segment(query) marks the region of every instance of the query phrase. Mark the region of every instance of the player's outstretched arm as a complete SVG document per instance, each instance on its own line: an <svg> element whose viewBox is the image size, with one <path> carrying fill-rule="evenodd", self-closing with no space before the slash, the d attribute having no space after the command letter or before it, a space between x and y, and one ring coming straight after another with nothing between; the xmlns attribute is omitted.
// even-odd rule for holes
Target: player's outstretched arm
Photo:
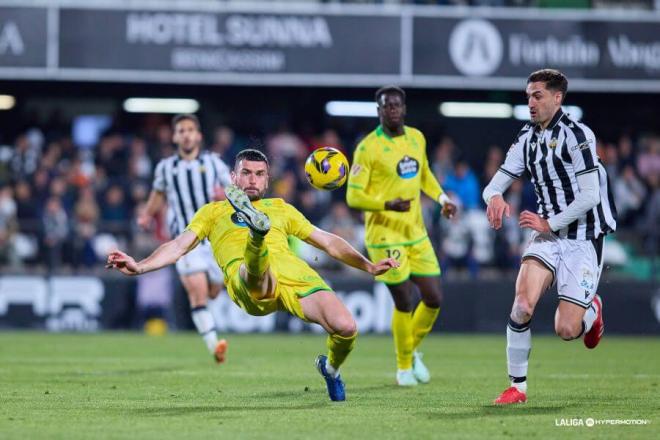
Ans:
<svg viewBox="0 0 660 440"><path fill-rule="evenodd" d="M178 259L196 246L199 241L195 233L189 231L185 231L174 239L165 243L160 246L149 256L139 262L135 262L133 258L125 253L118 250L109 253L107 260L106 268L112 268L117 270L126 275L133 276L160 269L168 265L175 263Z"/></svg>
<svg viewBox="0 0 660 440"><path fill-rule="evenodd" d="M395 259L389 258L373 263L359 252L341 237L323 230L316 228L312 233L305 241L310 244L324 251L332 257L346 264L374 275L379 275L392 268L398 267L400 265Z"/></svg>

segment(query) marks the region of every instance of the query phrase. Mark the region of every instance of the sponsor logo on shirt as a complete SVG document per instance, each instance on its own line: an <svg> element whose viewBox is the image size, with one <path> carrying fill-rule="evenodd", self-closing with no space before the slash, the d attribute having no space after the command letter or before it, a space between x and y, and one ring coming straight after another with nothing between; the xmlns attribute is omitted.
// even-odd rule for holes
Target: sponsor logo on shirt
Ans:
<svg viewBox="0 0 660 440"><path fill-rule="evenodd" d="M408 179L412 178L416 176L419 170L419 162L415 159L408 156L404 156L397 164L397 173L400 177L404 179Z"/></svg>
<svg viewBox="0 0 660 440"><path fill-rule="evenodd" d="M362 167L358 164L353 164L352 168L351 169L351 173L353 176L357 176L361 171Z"/></svg>
<svg viewBox="0 0 660 440"><path fill-rule="evenodd" d="M575 151L589 149L592 142L592 140L588 140L586 141L581 143L574 146L573 146L571 150Z"/></svg>

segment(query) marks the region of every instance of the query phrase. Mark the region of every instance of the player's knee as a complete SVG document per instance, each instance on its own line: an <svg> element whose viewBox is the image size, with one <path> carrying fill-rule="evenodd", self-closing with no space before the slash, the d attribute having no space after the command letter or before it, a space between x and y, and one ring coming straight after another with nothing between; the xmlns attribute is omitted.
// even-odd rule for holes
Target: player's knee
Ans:
<svg viewBox="0 0 660 440"><path fill-rule="evenodd" d="M423 301L426 306L430 308L438 308L441 306L442 300L442 294L440 290L438 289L434 289L431 294L424 297L423 296Z"/></svg>
<svg viewBox="0 0 660 440"><path fill-rule="evenodd" d="M335 332L344 337L348 337L354 335L357 331L357 325L354 319L350 316L345 316L338 319L335 324Z"/></svg>
<svg viewBox="0 0 660 440"><path fill-rule="evenodd" d="M581 328L570 323L555 323L555 330L557 335L564 340L568 341L576 339L580 334Z"/></svg>
<svg viewBox="0 0 660 440"><path fill-rule="evenodd" d="M520 296L516 296L512 309L511 316L514 322L522 324L529 321L532 317L533 309L530 303L524 297Z"/></svg>
<svg viewBox="0 0 660 440"><path fill-rule="evenodd" d="M394 304L396 309L402 312L411 312L413 309L413 304L411 298L405 295L399 295L393 296Z"/></svg>

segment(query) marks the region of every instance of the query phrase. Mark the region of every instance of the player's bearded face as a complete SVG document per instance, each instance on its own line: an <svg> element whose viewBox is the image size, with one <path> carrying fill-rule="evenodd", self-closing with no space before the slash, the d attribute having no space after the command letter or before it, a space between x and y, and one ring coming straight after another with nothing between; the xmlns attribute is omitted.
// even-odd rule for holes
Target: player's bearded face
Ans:
<svg viewBox="0 0 660 440"><path fill-rule="evenodd" d="M531 122L537 124L543 124L551 120L554 115L561 105L562 93L546 89L544 82L532 82L527 85L526 91Z"/></svg>
<svg viewBox="0 0 660 440"><path fill-rule="evenodd" d="M263 198L268 188L268 165L264 162L257 161L241 160L236 166L234 171L232 171L232 179L234 184L244 191L250 200L253 201Z"/></svg>
<svg viewBox="0 0 660 440"><path fill-rule="evenodd" d="M202 135L197 126L192 120L182 120L176 124L173 139L174 143L185 153L192 153L201 143Z"/></svg>
<svg viewBox="0 0 660 440"><path fill-rule="evenodd" d="M406 107L400 94L396 93L385 93L380 96L378 104L378 113L382 124L391 129L395 129L403 124L406 111Z"/></svg>

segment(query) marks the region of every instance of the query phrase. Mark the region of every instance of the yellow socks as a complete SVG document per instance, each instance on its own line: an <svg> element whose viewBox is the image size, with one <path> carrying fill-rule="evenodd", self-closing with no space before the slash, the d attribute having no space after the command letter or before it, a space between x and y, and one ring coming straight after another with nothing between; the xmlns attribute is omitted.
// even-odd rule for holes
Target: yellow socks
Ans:
<svg viewBox="0 0 660 440"><path fill-rule="evenodd" d="M392 319L392 330L396 352L397 364L397 368L400 370L406 370L412 368L413 356L413 338L412 325L413 321L411 312L406 312L400 311L394 308Z"/></svg>
<svg viewBox="0 0 660 440"><path fill-rule="evenodd" d="M423 339L432 329L440 310L439 308L431 308L427 306L422 302L420 302L413 314L412 321L412 336L413 340L412 345L414 351L417 348Z"/></svg>
<svg viewBox="0 0 660 440"><path fill-rule="evenodd" d="M332 334L328 335L326 344L329 351L328 354L328 364L335 370L339 369L339 368L353 348L357 337L357 331L353 335L346 337L336 334Z"/></svg>
<svg viewBox="0 0 660 440"><path fill-rule="evenodd" d="M249 275L260 279L266 271L269 265L268 249L265 243L265 237L250 233L246 245L244 255L246 269Z"/></svg>

